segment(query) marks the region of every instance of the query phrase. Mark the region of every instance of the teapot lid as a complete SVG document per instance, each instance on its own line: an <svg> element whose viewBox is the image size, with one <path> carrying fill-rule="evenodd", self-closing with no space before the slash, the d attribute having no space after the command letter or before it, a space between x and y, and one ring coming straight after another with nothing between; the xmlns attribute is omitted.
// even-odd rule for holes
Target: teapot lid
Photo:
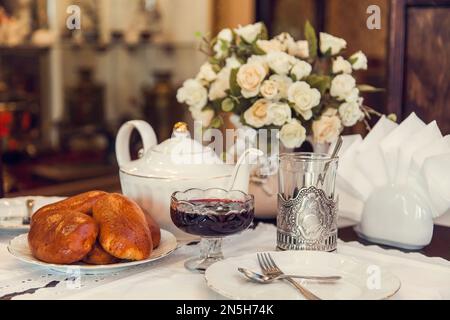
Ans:
<svg viewBox="0 0 450 320"><path fill-rule="evenodd" d="M182 178L200 178L222 176L227 175L223 163L214 151L210 147L205 147L199 142L191 138L188 129L187 124L183 122L177 122L173 129L172 137L151 148L139 159L125 164L119 169L125 173L144 177L165 178L169 179ZM214 168L205 169L204 165L215 165Z"/></svg>

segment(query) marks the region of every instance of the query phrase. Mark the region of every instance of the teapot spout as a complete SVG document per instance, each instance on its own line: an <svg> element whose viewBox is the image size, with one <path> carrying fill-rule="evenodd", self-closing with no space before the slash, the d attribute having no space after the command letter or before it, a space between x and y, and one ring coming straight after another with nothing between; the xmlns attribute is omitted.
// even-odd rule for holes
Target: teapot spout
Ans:
<svg viewBox="0 0 450 320"><path fill-rule="evenodd" d="M249 148L240 156L234 168L228 185L227 190L240 190L245 191L248 189L249 173L250 175L249 165L253 162L252 160L265 154L260 150L255 148ZM241 189L245 188L245 190Z"/></svg>

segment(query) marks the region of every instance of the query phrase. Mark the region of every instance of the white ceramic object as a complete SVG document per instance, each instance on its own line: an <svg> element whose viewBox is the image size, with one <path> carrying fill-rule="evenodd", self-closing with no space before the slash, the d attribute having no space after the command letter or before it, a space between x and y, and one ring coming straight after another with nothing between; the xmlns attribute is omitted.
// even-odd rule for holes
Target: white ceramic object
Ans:
<svg viewBox="0 0 450 320"><path fill-rule="evenodd" d="M116 272L135 266L148 263L162 258L172 253L177 248L177 240L173 234L165 230L161 229L161 239L160 244L157 248L153 250L149 258L144 260L118 263L106 265L71 264L69 265L54 264L46 263L35 258L31 253L27 240L28 234L22 234L12 239L7 248L10 254L16 258L26 263L33 265L50 269L59 272L73 274L77 272L85 274L95 274Z"/></svg>
<svg viewBox="0 0 450 320"><path fill-rule="evenodd" d="M405 249L414 250L420 249L430 243L433 235L433 218L432 209L428 200L417 190L410 186L405 185L401 186L396 186L392 185L375 189L365 203L360 224L355 229L360 236L372 242L398 247Z"/></svg>
<svg viewBox="0 0 450 320"><path fill-rule="evenodd" d="M190 188L227 188L233 174L234 165L224 164L212 149L204 146L191 138L185 124L175 126L172 138L165 141L158 145L154 131L148 123L140 120L126 122L119 130L116 141L116 155L120 170L120 180L123 194L136 201L144 210L149 212L162 227L172 232L181 240L189 239L193 237L179 230L173 223L170 216L170 197L173 192L186 190ZM129 138L133 129L137 129L143 139L144 156L136 161L130 161L129 148ZM249 170L248 165L240 165L235 181L233 189L248 192L249 176Z"/></svg>
<svg viewBox="0 0 450 320"><path fill-rule="evenodd" d="M366 299L374 300L390 298L400 289L400 280L394 275L381 267L377 267L380 272L380 279L379 286L371 287L372 283L368 279L368 275L373 267L368 263L357 260L353 258L335 253L330 253L315 251L279 251L270 253L279 267L287 274L316 275L322 276L333 275L343 276L339 281L331 283L303 282L301 283L319 297L326 300L345 299L351 300ZM207 284L210 288L223 296L231 299L260 300L271 300L304 299L300 293L288 283L281 281L275 281L269 284L260 284L249 281L237 271L238 266L257 271L261 270L257 261L256 253L230 258L214 264L206 270L205 275Z"/></svg>
<svg viewBox="0 0 450 320"><path fill-rule="evenodd" d="M26 197L4 198L0 199L0 230L21 231L25 231L29 230L29 225L23 225L22 218L26 216L27 212L26 201L30 199L34 200L33 212L35 212L42 207L49 204L65 199L64 197L56 197L34 196L24 196Z"/></svg>

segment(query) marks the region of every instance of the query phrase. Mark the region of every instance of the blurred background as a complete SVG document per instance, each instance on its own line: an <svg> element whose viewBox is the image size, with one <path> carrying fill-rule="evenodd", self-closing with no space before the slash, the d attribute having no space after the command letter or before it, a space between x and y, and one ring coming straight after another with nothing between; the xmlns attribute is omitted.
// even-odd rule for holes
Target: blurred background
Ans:
<svg viewBox="0 0 450 320"><path fill-rule="evenodd" d="M323 31L347 39L349 54L361 50L369 57L369 68L358 81L387 89L385 92L365 97L366 104L383 113L395 112L400 119L414 111L426 121L437 120L445 135L450 133L450 74L450 1L374 0L100 0L0 0L0 133L1 167L0 195L14 196L24 194L49 195L69 195L92 189L116 190L120 189L114 152L114 141L117 130L123 122L132 119L145 119L154 127L160 141L169 137L174 123L181 120L190 121L187 109L176 102L176 90L184 80L196 74L205 57L197 48L199 40L195 33L214 35L223 28L260 21L265 22L272 37L285 30L298 39L303 39L303 25L308 19L318 31ZM381 28L369 30L366 24L370 4L380 7ZM81 30L70 30L65 22L72 13L71 4L81 8ZM363 133L365 129L362 125L351 130ZM139 139L136 135L134 153L139 149Z"/></svg>

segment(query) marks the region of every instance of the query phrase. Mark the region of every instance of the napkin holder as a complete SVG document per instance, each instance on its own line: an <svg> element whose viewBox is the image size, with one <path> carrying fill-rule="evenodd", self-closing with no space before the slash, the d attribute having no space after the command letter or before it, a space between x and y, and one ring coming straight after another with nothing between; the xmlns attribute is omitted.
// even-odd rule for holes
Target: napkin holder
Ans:
<svg viewBox="0 0 450 320"><path fill-rule="evenodd" d="M360 223L355 229L359 236L372 242L413 250L420 249L430 243L433 235L433 220L446 212L450 207L450 142L450 136L443 137L435 121L426 124L413 113L400 124L395 124L383 116L365 138L350 136L343 137L348 143L348 148L341 149L337 185L341 187L340 193L348 193L363 203L363 210L353 216L357 217Z"/></svg>
<svg viewBox="0 0 450 320"><path fill-rule="evenodd" d="M365 202L360 224L354 228L360 237L372 242L397 247L409 250L417 250L422 248L430 243L433 235L433 220L432 209L428 199L420 194L415 188L406 185L402 186L390 185L382 187L376 188Z"/></svg>

